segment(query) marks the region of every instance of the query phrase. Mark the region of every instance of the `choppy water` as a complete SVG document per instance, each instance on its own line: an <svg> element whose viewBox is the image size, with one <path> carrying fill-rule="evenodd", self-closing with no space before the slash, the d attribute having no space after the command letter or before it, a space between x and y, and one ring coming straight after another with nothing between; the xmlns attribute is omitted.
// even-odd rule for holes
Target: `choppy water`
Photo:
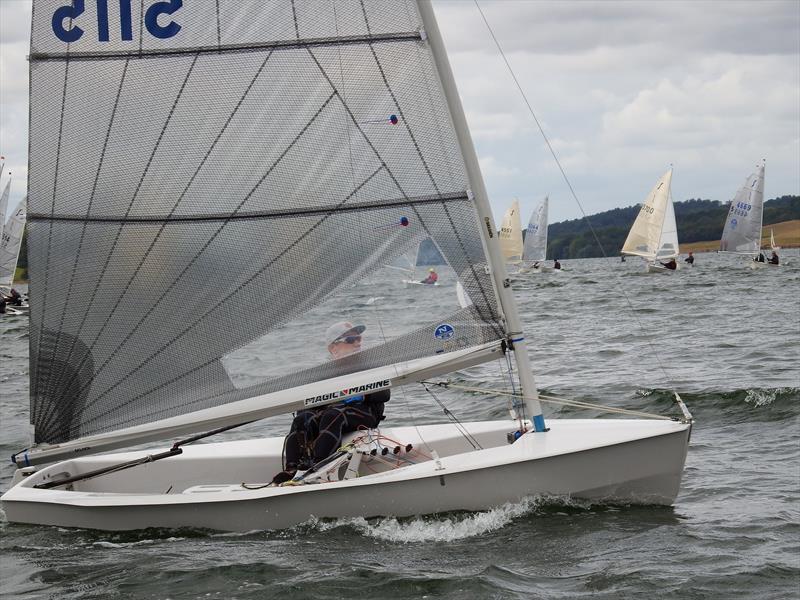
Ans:
<svg viewBox="0 0 800 600"><path fill-rule="evenodd" d="M11 598L392 598L633 598L797 598L800 594L800 258L797 251L783 251L790 264L779 269L745 270L731 257L699 254L696 268L669 275L641 275L636 261L567 260L565 273L534 275L515 284L540 388L551 394L664 413L673 410L669 388L678 389L696 417L681 493L671 508L609 506L530 500L489 511L411 518L310 522L286 531L230 534L185 530L152 530L123 534L15 525L0 520L0 595ZM0 456L27 446L27 319L1 319ZM443 421L441 413L423 391L410 390L387 405L390 423ZM505 415L503 401L448 393L441 397L462 419L492 419ZM466 381L501 387L504 375L494 363L459 376ZM284 434L288 420L283 416L234 433L230 437ZM257 355L234 357L244 378L260 359ZM7 462L0 469L0 491L8 488L14 468ZM360 302L366 291L355 287L345 302ZM394 303L404 302L389 284L384 289ZM452 296L447 285L429 292ZM574 409L563 409L560 416L578 414Z"/></svg>

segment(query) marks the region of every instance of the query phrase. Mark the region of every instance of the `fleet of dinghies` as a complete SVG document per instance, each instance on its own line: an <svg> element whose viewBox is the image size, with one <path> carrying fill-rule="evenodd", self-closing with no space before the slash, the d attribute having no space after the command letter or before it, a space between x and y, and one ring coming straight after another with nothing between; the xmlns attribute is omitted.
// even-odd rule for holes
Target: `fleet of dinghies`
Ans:
<svg viewBox="0 0 800 600"><path fill-rule="evenodd" d="M634 418L545 419L482 176L430 1L268 1L153 3L143 15L140 3L108 3L109 23L122 23L122 35L99 36L92 2L81 13L57 3L34 0L30 63L29 265L31 294L30 355L32 445L13 455L18 468L1 504L10 522L112 530L183 526L228 530L289 527L311 518L398 516L485 509L531 496L567 497L605 502L671 504L679 491L693 419L676 395L681 416L638 415ZM424 382L511 354L519 381L508 420L381 427L351 434L333 457L281 486L268 483L282 465L283 437L195 444L198 439L268 417L335 403L362 393ZM463 305L423 321L406 307L394 317L409 323L404 331L342 360L328 360L301 339L313 328L305 318L374 270L411 251L427 237L433 239L464 291ZM279 374L235 385L224 358L263 336L287 333L295 361L270 351ZM103 453L161 440L164 449ZM647 206L667 211L658 186ZM635 253L651 252L650 239L635 240ZM458 406L457 386L440 380L452 392L451 405Z"/></svg>

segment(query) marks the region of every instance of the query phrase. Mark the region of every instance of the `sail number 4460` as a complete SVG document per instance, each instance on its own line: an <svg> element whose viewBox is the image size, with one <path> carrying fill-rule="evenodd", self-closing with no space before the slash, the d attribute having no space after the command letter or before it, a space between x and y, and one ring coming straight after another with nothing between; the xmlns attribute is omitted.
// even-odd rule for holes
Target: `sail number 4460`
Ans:
<svg viewBox="0 0 800 600"><path fill-rule="evenodd" d="M83 36L84 32L80 25L88 26L81 17L85 10L85 0L73 0L71 5L61 6L54 11L52 19L52 30L61 41L68 43L76 42ZM172 37L180 31L181 26L172 20L163 25L159 23L159 17L163 15L171 15L182 8L183 0L164 0L153 3L146 11L144 17L144 25L146 29L153 37L164 39ZM118 0L120 35L123 41L133 41L132 6L132 0ZM95 0L97 7L97 33L99 42L109 42L109 3L115 0Z"/></svg>

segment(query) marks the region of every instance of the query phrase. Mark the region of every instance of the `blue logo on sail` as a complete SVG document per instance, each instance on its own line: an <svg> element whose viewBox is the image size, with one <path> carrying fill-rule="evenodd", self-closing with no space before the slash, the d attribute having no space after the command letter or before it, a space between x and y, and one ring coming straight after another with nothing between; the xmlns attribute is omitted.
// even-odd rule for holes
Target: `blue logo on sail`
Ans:
<svg viewBox="0 0 800 600"><path fill-rule="evenodd" d="M735 230L738 224L738 220L735 218L734 218L730 221L731 229Z"/></svg>
<svg viewBox="0 0 800 600"><path fill-rule="evenodd" d="M455 332L453 326L449 324L445 323L446 324L441 324L436 328L434 333L434 337L441 340L448 340L453 337Z"/></svg>

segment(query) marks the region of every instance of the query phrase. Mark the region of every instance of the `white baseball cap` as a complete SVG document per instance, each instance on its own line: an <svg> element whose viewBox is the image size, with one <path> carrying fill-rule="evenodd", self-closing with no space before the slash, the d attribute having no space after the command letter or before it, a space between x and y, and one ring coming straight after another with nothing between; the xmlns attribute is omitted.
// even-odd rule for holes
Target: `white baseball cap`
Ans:
<svg viewBox="0 0 800 600"><path fill-rule="evenodd" d="M328 346L341 338L345 337L348 335L360 335L367 327L363 325L354 325L350 322L346 321L342 321L333 324L326 330L325 339Z"/></svg>

